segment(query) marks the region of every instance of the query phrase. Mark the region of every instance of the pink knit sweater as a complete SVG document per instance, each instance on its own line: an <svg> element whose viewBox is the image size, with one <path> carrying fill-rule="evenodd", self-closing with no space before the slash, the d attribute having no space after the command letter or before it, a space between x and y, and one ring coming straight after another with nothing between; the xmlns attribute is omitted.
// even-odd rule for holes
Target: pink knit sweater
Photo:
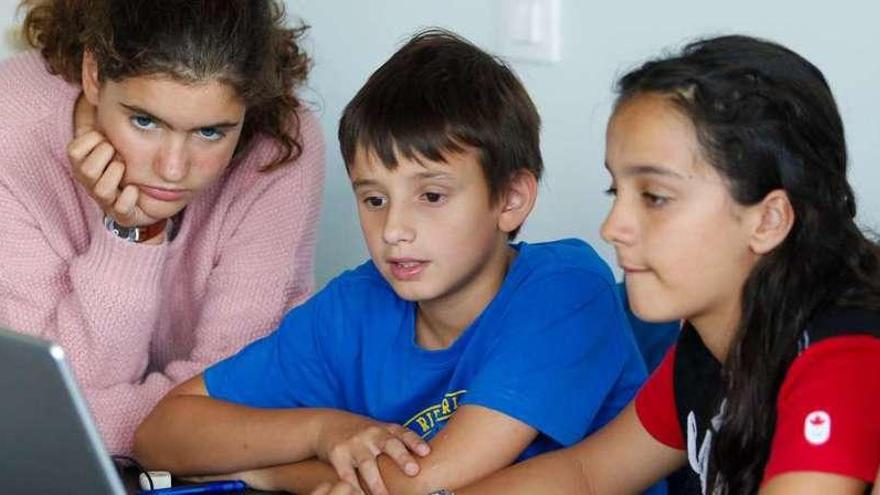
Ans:
<svg viewBox="0 0 880 495"><path fill-rule="evenodd" d="M324 148L319 126L312 114L302 113L303 154L297 162L270 173L257 172L273 153L273 144L264 139L236 161L218 182L201 192L186 209L180 229L173 241L161 246L136 245L115 237L102 226L102 212L72 177L65 147L72 138L73 105L80 90L49 74L35 51L0 62L0 325L61 343L85 394L107 446L112 453L129 453L135 427L170 388L274 329L286 310L304 300L312 290L315 235L324 178Z"/></svg>

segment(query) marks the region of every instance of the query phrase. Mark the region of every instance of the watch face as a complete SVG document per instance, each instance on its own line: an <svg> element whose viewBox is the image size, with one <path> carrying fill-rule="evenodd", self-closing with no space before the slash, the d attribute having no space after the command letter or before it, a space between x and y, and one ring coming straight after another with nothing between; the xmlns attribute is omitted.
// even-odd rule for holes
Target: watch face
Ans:
<svg viewBox="0 0 880 495"><path fill-rule="evenodd" d="M136 234L135 229L130 228L117 225L114 225L114 231L117 236L130 240L135 240Z"/></svg>
<svg viewBox="0 0 880 495"><path fill-rule="evenodd" d="M173 222L165 219L148 226L140 227L127 227L118 225L112 217L105 216L104 221L105 227L114 235L130 242L139 243L147 241L169 231L169 226L173 226Z"/></svg>
<svg viewBox="0 0 880 495"><path fill-rule="evenodd" d="M138 229L135 227L126 227L118 225L112 217L105 217L105 227L116 236L135 243L138 239Z"/></svg>

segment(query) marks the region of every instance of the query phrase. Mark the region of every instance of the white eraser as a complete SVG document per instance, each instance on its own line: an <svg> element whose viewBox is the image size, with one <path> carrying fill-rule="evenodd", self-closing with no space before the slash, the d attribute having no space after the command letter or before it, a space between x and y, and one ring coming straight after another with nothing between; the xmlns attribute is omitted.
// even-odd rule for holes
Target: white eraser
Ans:
<svg viewBox="0 0 880 495"><path fill-rule="evenodd" d="M166 471L148 471L145 473L141 473L139 477L139 484L142 490L146 490L168 488L172 487L171 474ZM151 488L150 481L152 479L152 486Z"/></svg>

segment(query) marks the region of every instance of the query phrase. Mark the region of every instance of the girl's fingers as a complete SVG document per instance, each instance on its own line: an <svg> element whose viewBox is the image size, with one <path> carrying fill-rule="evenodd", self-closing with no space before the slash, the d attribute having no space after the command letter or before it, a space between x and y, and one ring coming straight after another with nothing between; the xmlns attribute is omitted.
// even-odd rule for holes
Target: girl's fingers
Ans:
<svg viewBox="0 0 880 495"><path fill-rule="evenodd" d="M82 161L100 142L104 141L104 136L96 131L90 131L72 140L67 146L67 154L72 164L76 164Z"/></svg>
<svg viewBox="0 0 880 495"><path fill-rule="evenodd" d="M80 178L80 180L87 188L91 188L100 178L104 171L115 155L115 150L108 142L104 141L95 146L92 150L79 165L74 164L74 170Z"/></svg>
<svg viewBox="0 0 880 495"><path fill-rule="evenodd" d="M101 176L94 185L92 191L95 198L105 211L114 204L119 193L119 185L125 171L125 167L122 163L114 161L108 165Z"/></svg>
<svg viewBox="0 0 880 495"><path fill-rule="evenodd" d="M139 193L136 186L129 184L119 194L113 206L114 217L120 225L134 225L135 220L136 206Z"/></svg>

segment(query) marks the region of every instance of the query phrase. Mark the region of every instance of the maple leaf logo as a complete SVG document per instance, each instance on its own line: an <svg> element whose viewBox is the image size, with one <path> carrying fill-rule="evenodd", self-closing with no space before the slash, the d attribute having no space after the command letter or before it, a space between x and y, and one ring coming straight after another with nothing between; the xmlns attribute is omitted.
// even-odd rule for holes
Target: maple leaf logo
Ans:
<svg viewBox="0 0 880 495"><path fill-rule="evenodd" d="M815 446L823 445L829 440L831 433L832 419L826 411L816 410L806 416L804 422L804 436L808 443Z"/></svg>

